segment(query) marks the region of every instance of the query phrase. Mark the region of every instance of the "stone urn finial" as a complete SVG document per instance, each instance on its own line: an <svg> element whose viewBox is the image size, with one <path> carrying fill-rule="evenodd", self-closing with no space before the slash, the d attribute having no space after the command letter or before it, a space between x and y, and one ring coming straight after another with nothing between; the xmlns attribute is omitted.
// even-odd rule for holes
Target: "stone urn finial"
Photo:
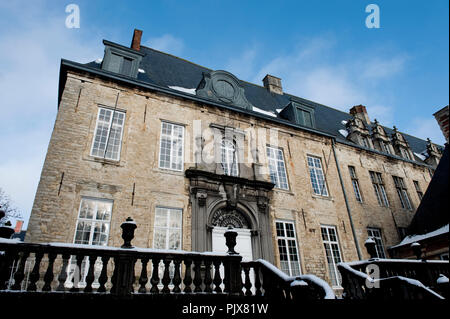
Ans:
<svg viewBox="0 0 450 319"><path fill-rule="evenodd" d="M375 240L371 237L369 237L365 242L365 244L364 244L368 253L369 254L371 259L376 258L377 258L376 248L376 244Z"/></svg>
<svg viewBox="0 0 450 319"><path fill-rule="evenodd" d="M124 241L123 246L122 244L121 248L134 248L131 244L131 242L134 237L134 232L137 227L137 226L134 220L130 217L128 217L125 222L121 224L122 232L122 237Z"/></svg>
<svg viewBox="0 0 450 319"><path fill-rule="evenodd" d="M236 245L236 238L238 234L236 231L234 231L232 226L228 226L228 228L224 235L226 239L226 245L228 248L228 249L227 253L230 255L234 255L238 254L234 249L234 248Z"/></svg>
<svg viewBox="0 0 450 319"><path fill-rule="evenodd" d="M11 222L8 220L4 225L0 227L0 238L11 239L11 237L15 232L14 228L12 226Z"/></svg>

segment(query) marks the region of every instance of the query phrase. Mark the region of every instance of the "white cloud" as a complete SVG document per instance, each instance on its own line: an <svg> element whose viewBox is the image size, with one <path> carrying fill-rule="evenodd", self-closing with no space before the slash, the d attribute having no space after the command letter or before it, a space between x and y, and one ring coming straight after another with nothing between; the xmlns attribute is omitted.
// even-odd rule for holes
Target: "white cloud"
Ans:
<svg viewBox="0 0 450 319"><path fill-rule="evenodd" d="M413 118L410 125L405 129L405 133L424 139L430 138L432 142L438 144L442 145L446 142L442 132L440 129L438 124L434 117L430 116L430 118L417 117Z"/></svg>
<svg viewBox="0 0 450 319"><path fill-rule="evenodd" d="M149 40L145 42L145 46L147 46L157 50L177 55L181 54L184 48L184 44L183 40L174 36L170 34L165 34L159 37L150 38Z"/></svg>
<svg viewBox="0 0 450 319"><path fill-rule="evenodd" d="M0 108L2 123L0 127L0 143L4 155L0 164L0 185L27 219L30 214L46 151L57 110L57 100L60 59L65 58L83 63L94 60L102 55L101 39L83 35L82 29L66 29L64 22L65 16L64 7L57 13L46 9L42 6L19 2L2 7L2 16L8 17L15 27L0 32L0 94L2 101Z"/></svg>

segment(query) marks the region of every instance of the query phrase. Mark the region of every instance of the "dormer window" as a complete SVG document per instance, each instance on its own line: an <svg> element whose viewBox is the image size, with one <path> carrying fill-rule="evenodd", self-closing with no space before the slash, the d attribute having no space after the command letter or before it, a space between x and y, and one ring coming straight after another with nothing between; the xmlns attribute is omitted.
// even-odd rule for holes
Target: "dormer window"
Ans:
<svg viewBox="0 0 450 319"><path fill-rule="evenodd" d="M391 154L391 152L388 144L384 141L380 140L380 144L382 152L389 154Z"/></svg>
<svg viewBox="0 0 450 319"><path fill-rule="evenodd" d="M314 108L297 102L291 102L280 112L280 116L302 126L311 128L315 128Z"/></svg>
<svg viewBox="0 0 450 319"><path fill-rule="evenodd" d="M361 145L367 148L371 148L369 142L368 138L365 136L360 136L360 145Z"/></svg>
<svg viewBox="0 0 450 319"><path fill-rule="evenodd" d="M102 41L105 45L105 55L102 64L102 69L108 71L127 76L135 78L137 77L139 65L142 58L144 54L138 51L125 47L119 45L108 41Z"/></svg>
<svg viewBox="0 0 450 319"><path fill-rule="evenodd" d="M298 124L309 127L313 127L313 121L311 111L301 108L297 107L297 120Z"/></svg>
<svg viewBox="0 0 450 319"><path fill-rule="evenodd" d="M404 148L400 148L400 152L402 157L406 159L411 160L410 155L409 157L409 152L405 149Z"/></svg>

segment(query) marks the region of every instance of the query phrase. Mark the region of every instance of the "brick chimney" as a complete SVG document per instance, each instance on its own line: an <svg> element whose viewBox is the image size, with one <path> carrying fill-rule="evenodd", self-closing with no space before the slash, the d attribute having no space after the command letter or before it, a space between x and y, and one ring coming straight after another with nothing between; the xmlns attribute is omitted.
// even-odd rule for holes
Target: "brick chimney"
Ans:
<svg viewBox="0 0 450 319"><path fill-rule="evenodd" d="M284 94L283 93L281 82L281 79L271 75L268 74L264 77L263 82L264 87L272 93L280 94Z"/></svg>
<svg viewBox="0 0 450 319"><path fill-rule="evenodd" d="M131 48L138 51L140 50L141 40L143 30L134 29L134 32L131 45Z"/></svg>
<svg viewBox="0 0 450 319"><path fill-rule="evenodd" d="M449 143L449 105L445 106L445 107L433 114L439 125L441 130L442 131L447 143Z"/></svg>
<svg viewBox="0 0 450 319"><path fill-rule="evenodd" d="M358 106L353 106L350 110L350 114L358 118L364 122L369 125L371 123L365 106L361 105L356 105Z"/></svg>

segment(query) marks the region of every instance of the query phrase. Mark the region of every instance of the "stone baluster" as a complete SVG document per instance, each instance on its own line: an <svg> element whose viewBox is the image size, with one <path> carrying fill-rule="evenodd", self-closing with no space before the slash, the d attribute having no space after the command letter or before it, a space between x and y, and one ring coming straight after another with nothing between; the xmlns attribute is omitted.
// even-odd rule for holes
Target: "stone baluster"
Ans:
<svg viewBox="0 0 450 319"><path fill-rule="evenodd" d="M174 286L172 292L177 293L181 292L180 286L181 282L181 280L180 269L181 259L177 258L173 260L174 266L174 276L172 282Z"/></svg>
<svg viewBox="0 0 450 319"><path fill-rule="evenodd" d="M201 286L202 282L201 273L201 268L202 260L198 257L197 256L194 260L194 277L193 281L194 285L194 292L202 292Z"/></svg>
<svg viewBox="0 0 450 319"><path fill-rule="evenodd" d="M140 276L139 281L140 286L138 290L139 293L145 293L147 292L146 287L145 287L148 281L147 269L147 265L149 260L148 256L141 259L141 261L142 267Z"/></svg>
<svg viewBox="0 0 450 319"><path fill-rule="evenodd" d="M84 254L80 253L76 255L76 268L73 274L73 278L72 279L73 283L73 287L69 290L72 292L78 292L79 290L78 284L83 278L82 265L84 257Z"/></svg>
<svg viewBox="0 0 450 319"><path fill-rule="evenodd" d="M211 292L212 292L211 284L212 284L211 270L211 266L212 262L208 257L204 262L205 266L205 277L204 281L205 287L204 292L210 293Z"/></svg>
<svg viewBox="0 0 450 319"><path fill-rule="evenodd" d="M30 275L30 283L28 286L27 290L30 291L36 291L37 287L36 284L38 281L40 277L40 275L39 270L41 261L43 257L43 253L42 252L39 252L35 253L35 263L32 271Z"/></svg>
<svg viewBox="0 0 450 319"><path fill-rule="evenodd" d="M86 277L86 286L84 290L84 292L92 292L92 283L93 283L95 279L94 272L95 263L97 259L97 256L95 255L90 255L89 258L89 266L88 273Z"/></svg>
<svg viewBox="0 0 450 319"><path fill-rule="evenodd" d="M102 256L101 261L102 259L102 268L101 273L99 277L99 283L100 285L97 291L98 292L106 292L106 286L105 286L108 279L107 274L107 268L110 257L108 256Z"/></svg>
<svg viewBox="0 0 450 319"><path fill-rule="evenodd" d="M29 252L26 251L26 252L21 253L20 262L17 270L15 274L14 275L14 285L10 288L13 290L20 290L21 288L21 284L25 276L24 271L26 262L29 255Z"/></svg>
<svg viewBox="0 0 450 319"><path fill-rule="evenodd" d="M8 288L9 281L10 277L10 268L14 262L15 258L15 253L14 253L10 250L6 250L3 255L0 259L0 290L3 290Z"/></svg>
<svg viewBox="0 0 450 319"><path fill-rule="evenodd" d="M169 269L171 261L169 258L165 258L163 262L164 264L164 272L163 276L162 281L163 286L162 293L170 293L169 285L171 280L170 279L169 273Z"/></svg>
<svg viewBox="0 0 450 319"><path fill-rule="evenodd" d="M189 293L192 292L191 285L192 284L191 269L192 259L188 257L184 260L185 268L185 274L183 282L184 286L184 291L185 293Z"/></svg>
<svg viewBox="0 0 450 319"><path fill-rule="evenodd" d="M60 273L58 277L58 280L59 284L56 290L59 291L65 291L65 283L67 279L67 269L70 256L69 254L63 254L62 257L62 265Z"/></svg>
<svg viewBox="0 0 450 319"><path fill-rule="evenodd" d="M42 289L42 291L51 291L51 284L53 280L54 276L53 269L55 259L57 255L56 253L49 253L48 256L48 266L46 272L44 276L44 285Z"/></svg>
<svg viewBox="0 0 450 319"><path fill-rule="evenodd" d="M213 282L215 286L215 287L214 291L221 294L222 290L220 286L222 284L222 280L220 274L220 269L221 261L218 259L214 259L213 263L214 267L214 277Z"/></svg>
<svg viewBox="0 0 450 319"><path fill-rule="evenodd" d="M159 275L158 270L159 272L159 266L160 258L156 257L152 258L152 263L153 267L151 281L150 281L152 286L150 290L151 293L159 293L159 290L158 285L160 280L159 279Z"/></svg>
<svg viewBox="0 0 450 319"><path fill-rule="evenodd" d="M250 279L250 274L249 276L250 270L250 266L247 264L243 266L243 269L245 276L244 286L246 290L245 293L246 296L248 296L252 295L251 289L252 285Z"/></svg>
<svg viewBox="0 0 450 319"><path fill-rule="evenodd" d="M259 265L255 263L254 265L255 281L255 287L256 289L255 294L256 296L260 296L262 295L261 286L262 288L260 277L260 267Z"/></svg>

